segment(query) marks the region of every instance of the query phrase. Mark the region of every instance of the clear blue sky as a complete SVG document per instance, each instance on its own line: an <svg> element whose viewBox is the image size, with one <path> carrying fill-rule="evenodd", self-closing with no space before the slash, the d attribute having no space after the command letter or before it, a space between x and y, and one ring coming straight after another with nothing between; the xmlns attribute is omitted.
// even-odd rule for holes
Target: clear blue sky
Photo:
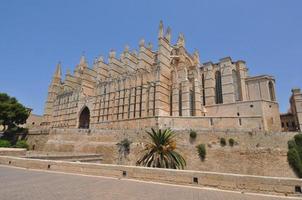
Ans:
<svg viewBox="0 0 302 200"><path fill-rule="evenodd" d="M5 92L16 98L25 105L34 109L33 113L42 114L48 86L58 61L62 62L64 74L67 68L73 70L84 50L90 65L94 58L101 54L107 57L110 49L115 49L119 54L126 44L137 49L139 40L144 37L146 42L151 41L156 48L158 23L162 18L165 26L169 25L172 29L172 40L175 41L179 32L183 32L186 39L186 46L191 53L194 49L199 49L201 62L211 61L215 62L223 57L230 56L235 60L241 59L246 61L250 71L250 75L269 74L275 76L277 85L277 97L280 103L280 110L283 112L287 110L291 87L302 87L302 62L302 0L226 0L198 0L194 1L184 0L149 0L106 1L92 0L43 0L0 0L0 92Z"/></svg>

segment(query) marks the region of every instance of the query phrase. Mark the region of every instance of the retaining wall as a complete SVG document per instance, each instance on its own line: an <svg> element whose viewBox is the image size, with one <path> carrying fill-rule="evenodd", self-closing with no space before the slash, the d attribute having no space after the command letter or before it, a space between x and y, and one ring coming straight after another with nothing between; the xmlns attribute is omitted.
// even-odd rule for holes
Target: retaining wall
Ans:
<svg viewBox="0 0 302 200"><path fill-rule="evenodd" d="M30 159L5 156L0 156L0 164L4 165L8 165L26 168L46 170L73 173L120 178L124 178L148 181L167 183L182 185L188 185L211 187L222 189L247 192L266 193L284 195L301 196L301 193L297 192L302 187L302 180L293 178L269 177L231 174L207 172L182 170L161 169L130 166L99 164L77 163L73 162Z"/></svg>

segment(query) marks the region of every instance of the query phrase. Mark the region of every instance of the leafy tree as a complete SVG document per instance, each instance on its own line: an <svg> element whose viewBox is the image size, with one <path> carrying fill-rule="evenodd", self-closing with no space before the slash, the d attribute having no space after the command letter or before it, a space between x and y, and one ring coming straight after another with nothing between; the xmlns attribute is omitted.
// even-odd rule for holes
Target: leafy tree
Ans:
<svg viewBox="0 0 302 200"><path fill-rule="evenodd" d="M16 98L8 96L8 95L4 93L0 93L0 125L2 125L3 129L4 132L17 126L25 123L30 113L28 109L18 102Z"/></svg>
<svg viewBox="0 0 302 200"><path fill-rule="evenodd" d="M186 165L186 161L185 160L179 153L175 151L176 147L175 137L175 133L170 129L161 130L155 131L154 129L150 129L153 131L149 132L147 131L150 140L145 146L144 153L140 159L138 160L136 164L148 167L165 168L179 169L183 169Z"/></svg>

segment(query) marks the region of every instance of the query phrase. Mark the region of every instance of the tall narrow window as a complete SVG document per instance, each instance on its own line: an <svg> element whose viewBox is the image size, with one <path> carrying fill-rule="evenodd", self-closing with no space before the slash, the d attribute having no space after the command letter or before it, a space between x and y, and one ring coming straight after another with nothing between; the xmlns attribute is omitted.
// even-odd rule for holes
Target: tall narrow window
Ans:
<svg viewBox="0 0 302 200"><path fill-rule="evenodd" d="M179 87L179 116L182 116L182 85L180 82Z"/></svg>
<svg viewBox="0 0 302 200"><path fill-rule="evenodd" d="M131 94L132 88L131 87L127 90L129 91L128 104L128 120L130 117L131 103Z"/></svg>
<svg viewBox="0 0 302 200"><path fill-rule="evenodd" d="M104 86L104 90L103 99L103 106L102 111L103 109L102 117L102 121L104 121L105 110L106 96L106 86Z"/></svg>
<svg viewBox="0 0 302 200"><path fill-rule="evenodd" d="M194 91L192 90L190 90L189 96L190 110L190 114L191 116L195 116L195 108L194 110L195 105L193 104L195 104L194 99Z"/></svg>
<svg viewBox="0 0 302 200"><path fill-rule="evenodd" d="M153 98L153 116L155 116L155 107L156 93L156 83L154 83L154 87L153 85L154 89Z"/></svg>
<svg viewBox="0 0 302 200"><path fill-rule="evenodd" d="M241 101L241 93L240 80L238 71L232 70L233 85L234 89L234 93L235 101Z"/></svg>
<svg viewBox="0 0 302 200"><path fill-rule="evenodd" d="M147 92L146 106L147 112L147 116L149 116L149 110L150 112L149 105L150 100L151 102L150 97L150 89L151 91L150 87L152 86L148 85L147 91L146 94Z"/></svg>
<svg viewBox="0 0 302 200"><path fill-rule="evenodd" d="M173 114L173 87L171 84L170 91L170 116L174 115Z"/></svg>
<svg viewBox="0 0 302 200"><path fill-rule="evenodd" d="M143 93L142 95L143 91L143 86L141 82L140 91L140 98L139 111L139 116L141 119L142 115L142 97Z"/></svg>
<svg viewBox="0 0 302 200"><path fill-rule="evenodd" d="M203 105L206 105L205 92L205 78L203 73L202 76L202 96L203 94L202 99Z"/></svg>
<svg viewBox="0 0 302 200"><path fill-rule="evenodd" d="M137 88L135 85L134 92L134 119L136 116L136 109L137 97L136 99L137 95Z"/></svg>
<svg viewBox="0 0 302 200"><path fill-rule="evenodd" d="M275 101L276 100L275 97L274 86L272 82L273 81L269 81L268 85L269 89L270 99L271 101Z"/></svg>
<svg viewBox="0 0 302 200"><path fill-rule="evenodd" d="M123 93L123 99L122 103L123 101L122 106L122 119L124 119L124 115L125 109L124 111L125 105L125 97L126 93L125 84L124 82Z"/></svg>
<svg viewBox="0 0 302 200"><path fill-rule="evenodd" d="M101 94L99 97L100 98L99 103L98 117L97 119L99 120L97 120L99 123L100 119L101 112L102 106L102 98L103 98Z"/></svg>
<svg viewBox="0 0 302 200"><path fill-rule="evenodd" d="M221 104L223 103L222 88L221 72L220 71L216 71L215 76L215 100L216 104Z"/></svg>
<svg viewBox="0 0 302 200"><path fill-rule="evenodd" d="M120 106L120 102L121 96L120 95L121 89L119 84L118 91L118 98L117 105L118 103L117 108L117 120L119 120Z"/></svg>

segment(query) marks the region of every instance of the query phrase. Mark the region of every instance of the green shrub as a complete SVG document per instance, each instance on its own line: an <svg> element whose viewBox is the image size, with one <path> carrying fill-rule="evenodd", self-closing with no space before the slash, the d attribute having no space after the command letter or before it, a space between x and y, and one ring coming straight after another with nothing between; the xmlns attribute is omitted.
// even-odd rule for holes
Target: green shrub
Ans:
<svg viewBox="0 0 302 200"><path fill-rule="evenodd" d="M294 140L292 139L288 141L288 149L290 149L296 147L296 144Z"/></svg>
<svg viewBox="0 0 302 200"><path fill-rule="evenodd" d="M226 145L226 141L225 138L220 138L220 144L221 146L225 146Z"/></svg>
<svg viewBox="0 0 302 200"><path fill-rule="evenodd" d="M302 165L300 157L298 151L294 148L292 148L288 151L287 156L288 162L289 164L293 169L300 179L302 176Z"/></svg>
<svg viewBox="0 0 302 200"><path fill-rule="evenodd" d="M128 139L126 138L121 141L122 142L117 143L117 145L119 148L119 153L123 153L125 156L129 154L130 152L130 146L132 142Z"/></svg>
<svg viewBox="0 0 302 200"><path fill-rule="evenodd" d="M21 140L17 141L17 142L15 146L17 148L23 148L28 149L29 147L29 146L25 140Z"/></svg>
<svg viewBox="0 0 302 200"><path fill-rule="evenodd" d="M302 147L302 134L298 134L294 136L294 140L297 145Z"/></svg>
<svg viewBox="0 0 302 200"><path fill-rule="evenodd" d="M10 147L11 145L11 143L7 140L0 139L0 147Z"/></svg>
<svg viewBox="0 0 302 200"><path fill-rule="evenodd" d="M204 144L200 144L196 146L199 157L202 161L204 161L206 156L206 148Z"/></svg>
<svg viewBox="0 0 302 200"><path fill-rule="evenodd" d="M190 132L190 138L194 140L196 139L197 135L196 131L195 131L191 129Z"/></svg>
<svg viewBox="0 0 302 200"><path fill-rule="evenodd" d="M234 146L235 142L236 141L232 138L230 138L229 140L229 144L232 148Z"/></svg>
<svg viewBox="0 0 302 200"><path fill-rule="evenodd" d="M288 148L287 159L289 164L292 168L299 178L302 178L302 134L298 134L294 136L294 139L288 141Z"/></svg>

